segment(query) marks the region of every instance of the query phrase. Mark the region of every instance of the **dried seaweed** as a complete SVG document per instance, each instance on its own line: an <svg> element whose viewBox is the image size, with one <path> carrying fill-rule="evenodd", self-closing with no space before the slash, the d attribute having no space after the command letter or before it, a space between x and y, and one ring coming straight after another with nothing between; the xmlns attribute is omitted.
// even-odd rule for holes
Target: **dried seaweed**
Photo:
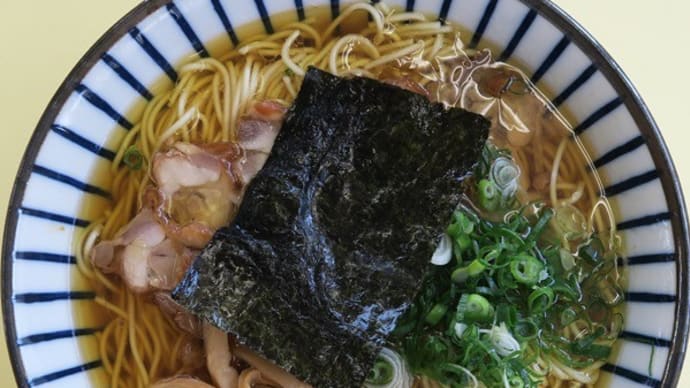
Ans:
<svg viewBox="0 0 690 388"><path fill-rule="evenodd" d="M343 79L313 68L308 71L299 94L288 113L269 160L250 185L234 222L216 233L173 294L176 300L193 312L236 336L238 340L315 387L359 387L398 318L409 306L419 288L438 237L460 198L460 182L478 159L490 124L481 116L456 108L447 109L417 94L365 78Z"/></svg>

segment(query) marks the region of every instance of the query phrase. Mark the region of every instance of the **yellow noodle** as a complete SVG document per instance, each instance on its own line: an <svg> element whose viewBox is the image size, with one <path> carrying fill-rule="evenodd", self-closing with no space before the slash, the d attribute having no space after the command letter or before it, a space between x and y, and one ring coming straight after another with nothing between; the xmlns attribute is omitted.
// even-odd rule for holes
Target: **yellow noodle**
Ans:
<svg viewBox="0 0 690 388"><path fill-rule="evenodd" d="M159 332L155 326L151 324L150 319L150 314L146 313L141 315L141 322L143 322L145 330L144 332L148 334L145 337L151 340L152 353L150 362L147 366L149 370L149 375L154 382L158 371L158 367L161 360L161 345L159 339Z"/></svg>
<svg viewBox="0 0 690 388"><path fill-rule="evenodd" d="M130 295L128 298L127 308L128 306L128 330L129 342L133 359L138 369L141 384L148 385L149 379L146 366L143 362L141 356L142 351L137 345L136 327L137 328L136 320L134 296Z"/></svg>
<svg viewBox="0 0 690 388"><path fill-rule="evenodd" d="M113 321L118 324L118 340L116 344L117 348L114 365L111 374L111 387L117 387L121 369L125 360L125 352L127 341L123 340L124 334L127 328L122 324L121 320Z"/></svg>
<svg viewBox="0 0 690 388"><path fill-rule="evenodd" d="M111 334L118 323L118 321L111 321L105 328L101 334L99 345L99 352L102 360L104 368L108 373L112 373L113 368L111 363L108 345L108 339L110 338Z"/></svg>

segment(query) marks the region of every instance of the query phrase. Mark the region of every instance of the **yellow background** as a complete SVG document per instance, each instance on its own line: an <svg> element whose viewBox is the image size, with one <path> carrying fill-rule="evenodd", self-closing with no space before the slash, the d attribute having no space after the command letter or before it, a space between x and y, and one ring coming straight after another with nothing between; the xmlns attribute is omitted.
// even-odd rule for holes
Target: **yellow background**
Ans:
<svg viewBox="0 0 690 388"><path fill-rule="evenodd" d="M138 2L134 0L23 0L0 0L0 231L4 225L4 218L15 174L24 149L41 113L65 76L90 46L103 32ZM618 62L636 86L652 112L670 149L684 187L690 187L690 157L688 128L690 81L688 66L690 58L690 22L687 18L690 2L683 0L668 0L656 2L636 0L555 0L598 39ZM14 381L7 356L3 334L0 340L0 387L14 386ZM690 387L690 365L681 378L679 386Z"/></svg>

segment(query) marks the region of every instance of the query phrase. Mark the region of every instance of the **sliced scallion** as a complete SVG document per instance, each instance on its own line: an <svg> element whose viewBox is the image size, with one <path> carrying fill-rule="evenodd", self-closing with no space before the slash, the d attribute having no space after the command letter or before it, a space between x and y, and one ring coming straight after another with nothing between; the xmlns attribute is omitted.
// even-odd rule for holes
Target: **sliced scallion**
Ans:
<svg viewBox="0 0 690 388"><path fill-rule="evenodd" d="M450 238L447 234L443 234L439 243L436 249L432 255L430 262L435 265L441 266L449 263L452 258L453 253L452 242Z"/></svg>
<svg viewBox="0 0 690 388"><path fill-rule="evenodd" d="M538 288L531 293L528 298L528 307L530 312L534 314L541 313L545 311L553 304L554 300L554 295L553 290L549 287L542 287Z"/></svg>
<svg viewBox="0 0 690 388"><path fill-rule="evenodd" d="M382 385L387 384L391 382L393 378L393 366L388 362L380 357L378 357L375 363L366 380L367 383L375 385Z"/></svg>
<svg viewBox="0 0 690 388"><path fill-rule="evenodd" d="M500 200L500 194L494 182L490 180L486 179L481 179L478 184L479 200L480 205L487 211L493 211L497 210Z"/></svg>
<svg viewBox="0 0 690 388"><path fill-rule="evenodd" d="M451 278L455 283L460 283L465 282L468 278L476 276L483 272L486 268L486 266L480 259L474 259L470 264L465 267L458 268L452 273Z"/></svg>
<svg viewBox="0 0 690 388"><path fill-rule="evenodd" d="M534 338L538 335L539 329L536 324L532 320L526 319L520 319L514 326L514 333L517 338L522 341L530 340Z"/></svg>
<svg viewBox="0 0 690 388"><path fill-rule="evenodd" d="M426 314L425 320L429 325L433 326L439 323L439 322L444 316L448 310L448 306L439 303L435 305L427 315Z"/></svg>
<svg viewBox="0 0 690 388"><path fill-rule="evenodd" d="M142 168L144 162L144 158L140 151L133 144L126 149L122 160L125 165L132 170L138 170Z"/></svg>
<svg viewBox="0 0 690 388"><path fill-rule="evenodd" d="M494 308L490 302L484 297L478 294L464 294L459 301L457 311L458 315L456 319L461 322L466 320L469 321L487 321L494 317Z"/></svg>
<svg viewBox="0 0 690 388"><path fill-rule="evenodd" d="M490 172L490 179L495 185L500 194L501 207L506 208L513 200L518 188L518 180L520 175L520 171L518 167L511 158L501 156L495 159L492 164Z"/></svg>
<svg viewBox="0 0 690 388"><path fill-rule="evenodd" d="M515 280L520 283L530 286L535 284L539 281L540 273L544 268L544 264L536 258L527 254L520 254L513 259L510 263L510 270Z"/></svg>

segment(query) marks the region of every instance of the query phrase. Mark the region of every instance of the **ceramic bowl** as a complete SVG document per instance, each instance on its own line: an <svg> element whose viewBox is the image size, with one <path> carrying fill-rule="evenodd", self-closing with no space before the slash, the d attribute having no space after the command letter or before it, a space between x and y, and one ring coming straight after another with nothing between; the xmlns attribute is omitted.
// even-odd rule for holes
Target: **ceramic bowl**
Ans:
<svg viewBox="0 0 690 388"><path fill-rule="evenodd" d="M332 0L259 0L242 2L231 0L151 0L142 3L104 34L67 77L40 120L27 149L17 176L6 222L2 267L2 301L7 340L17 382L20 386L83 387L97 385L104 372L95 347L98 327L86 312L94 305L94 294L76 268L72 238L93 219L86 205L108 200L109 182L95 172L112 162L117 144L141 117L143 102L171 86L177 76L176 67L192 56L217 55L245 38L239 27L252 22L269 32L278 27L272 17L287 12L287 22L308 17L317 5L329 6L332 16L349 3ZM599 44L570 17L546 0L387 0L390 5L423 12L458 24L470 32L465 38L470 46L492 46L499 59L518 64L564 113L589 150L595 168L603 178L607 197L612 199L627 258L628 283L625 295L625 326L615 353L603 368L602 380L610 387L675 386L679 377L687 338L688 320L688 235L686 216L678 179L663 140L647 108L625 75Z"/></svg>

